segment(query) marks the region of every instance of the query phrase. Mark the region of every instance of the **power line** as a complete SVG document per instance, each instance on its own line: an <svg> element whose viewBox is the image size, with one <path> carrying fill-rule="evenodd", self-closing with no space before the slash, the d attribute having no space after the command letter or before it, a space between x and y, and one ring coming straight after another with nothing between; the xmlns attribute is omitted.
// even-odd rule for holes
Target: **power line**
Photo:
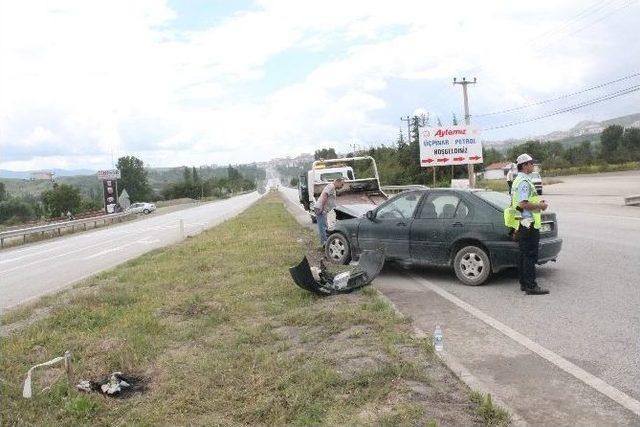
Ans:
<svg viewBox="0 0 640 427"><path fill-rule="evenodd" d="M541 46L534 49L536 50L540 50L544 49L557 42L567 37L577 33L600 22L605 19L619 11L637 2L637 0L629 0L628 2L619 4L618 7L612 10L598 18L590 22L585 25L574 30L560 37L556 40Z"/></svg>
<svg viewBox="0 0 640 427"><path fill-rule="evenodd" d="M562 95L552 98L527 104L521 106L488 113L475 114L474 117L483 117L514 112L517 111L536 106L545 104L559 100L564 99L580 94L611 85L612 84L640 76L640 72L629 75L607 82L603 83L578 91Z"/></svg>
<svg viewBox="0 0 640 427"><path fill-rule="evenodd" d="M501 125L482 129L485 130L493 130L505 128L527 123L550 117L572 111L612 99L635 92L640 91L640 85L636 85L614 92L598 98L568 107L556 110L552 112L531 118L515 122L508 123Z"/></svg>
<svg viewBox="0 0 640 427"><path fill-rule="evenodd" d="M605 0L607 1L597 2L579 12L574 16L559 26L551 29L531 39L525 44L534 45L541 39L549 39L553 36L560 34L565 30L568 29L574 25L587 18L602 11L608 7L616 3L619 0Z"/></svg>

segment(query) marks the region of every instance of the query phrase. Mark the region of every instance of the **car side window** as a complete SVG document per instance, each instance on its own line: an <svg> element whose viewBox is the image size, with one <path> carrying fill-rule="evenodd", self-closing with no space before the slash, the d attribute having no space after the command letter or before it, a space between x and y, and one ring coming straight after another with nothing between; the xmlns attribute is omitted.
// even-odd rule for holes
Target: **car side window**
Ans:
<svg viewBox="0 0 640 427"><path fill-rule="evenodd" d="M458 196L451 194L439 194L430 194L427 198L422 206L419 218L424 219L451 219L458 216L459 205L463 204ZM464 212L460 210L460 215L464 215ZM468 207L466 211L468 214Z"/></svg>
<svg viewBox="0 0 640 427"><path fill-rule="evenodd" d="M420 193L416 192L412 192L407 194L399 196L382 207L377 211L376 218L381 219L408 219L412 218L415 210L420 199Z"/></svg>

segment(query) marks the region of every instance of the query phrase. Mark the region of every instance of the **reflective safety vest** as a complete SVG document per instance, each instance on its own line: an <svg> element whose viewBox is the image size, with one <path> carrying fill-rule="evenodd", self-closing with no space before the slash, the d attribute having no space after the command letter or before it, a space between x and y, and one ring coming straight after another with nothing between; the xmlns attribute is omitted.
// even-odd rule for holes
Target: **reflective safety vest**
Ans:
<svg viewBox="0 0 640 427"><path fill-rule="evenodd" d="M527 183L529 187L529 194L528 201L531 203L539 203L540 199L534 185L529 178L525 177L522 175L518 175L513 181L511 189L511 205L504 209L503 213L505 226L514 230L518 230L522 219L522 215L520 211L516 209L520 203L517 200L517 194L519 185L523 182ZM540 229L541 225L541 211L532 211L534 228Z"/></svg>

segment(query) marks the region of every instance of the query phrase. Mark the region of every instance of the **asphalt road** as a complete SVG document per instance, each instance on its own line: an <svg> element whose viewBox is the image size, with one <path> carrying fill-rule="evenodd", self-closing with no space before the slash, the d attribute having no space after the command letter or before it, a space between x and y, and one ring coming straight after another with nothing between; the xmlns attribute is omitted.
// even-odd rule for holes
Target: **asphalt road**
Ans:
<svg viewBox="0 0 640 427"><path fill-rule="evenodd" d="M260 197L258 193L254 192L229 199L205 204L195 207L164 214L152 214L144 219L112 226L43 242L0 251L0 312L33 298L65 287L77 281L96 273L113 267L146 252L181 240L180 229L180 219L184 221L184 235L193 235L213 226L239 213Z"/></svg>
<svg viewBox="0 0 640 427"><path fill-rule="evenodd" d="M640 419L552 364L522 350L522 343L507 343L504 335L475 324L467 312L451 315L458 309L448 301L442 301L432 289L442 290L532 341L636 400L640 400L640 207L624 207L623 196L640 193L640 171L561 177L562 183L546 186L543 196L558 215L560 236L565 240L558 261L538 268L539 283L552 291L548 296L526 296L520 291L515 270L501 273L483 287L469 287L462 285L451 271L439 269L413 269L407 272L385 269L375 285L429 333L438 321L443 324L451 352L470 365L480 378L502 392L504 398L520 402L527 400L526 391L516 389L526 386L532 391L531 400L519 409L533 417L540 408L547 408L544 414L549 422L564 424L579 423L575 416L586 414L581 422L590 423L602 416L598 421L608 424L640 424ZM548 373L556 378L546 379L560 391L564 383L572 392L567 396L539 384ZM582 396L584 406L577 402L569 409L567 401ZM298 198L294 190L285 189L284 194L294 201ZM404 277L407 273L423 284L411 283ZM535 388L543 397L537 400L533 396ZM530 367L532 363L542 368L539 373ZM485 335L491 344L478 338ZM586 415L592 407L594 415Z"/></svg>

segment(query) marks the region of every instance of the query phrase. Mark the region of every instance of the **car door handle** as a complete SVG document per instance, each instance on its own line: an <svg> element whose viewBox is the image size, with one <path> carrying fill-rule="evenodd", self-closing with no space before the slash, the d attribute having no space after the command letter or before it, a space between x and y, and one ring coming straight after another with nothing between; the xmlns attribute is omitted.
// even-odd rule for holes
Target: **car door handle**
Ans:
<svg viewBox="0 0 640 427"><path fill-rule="evenodd" d="M464 227L464 224L460 222L456 222L452 224L452 227Z"/></svg>

